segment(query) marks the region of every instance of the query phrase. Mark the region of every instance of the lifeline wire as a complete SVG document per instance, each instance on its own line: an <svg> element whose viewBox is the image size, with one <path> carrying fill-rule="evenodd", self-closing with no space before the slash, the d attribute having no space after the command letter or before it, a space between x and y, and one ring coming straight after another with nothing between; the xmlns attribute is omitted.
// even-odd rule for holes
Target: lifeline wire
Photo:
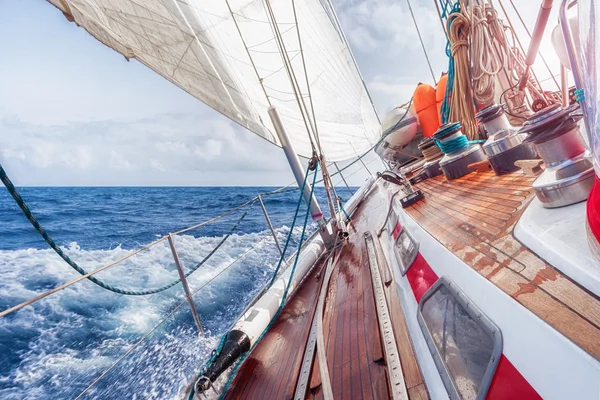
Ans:
<svg viewBox="0 0 600 400"><path fill-rule="evenodd" d="M112 286L91 275L68 256L63 251L48 234L44 228L40 225L6 173L1 164L0 167L0 178L11 195L23 213L31 224L53 250L70 266L83 276L87 276L87 279L99 286L107 290L124 295L138 296L158 293L168 289L179 283L182 279L178 279L160 288L142 291L123 290ZM218 248L222 246L224 243L233 233L246 216L254 203L253 201L231 230L213 250L199 263L190 270L186 275L186 277L194 272L210 258Z"/></svg>

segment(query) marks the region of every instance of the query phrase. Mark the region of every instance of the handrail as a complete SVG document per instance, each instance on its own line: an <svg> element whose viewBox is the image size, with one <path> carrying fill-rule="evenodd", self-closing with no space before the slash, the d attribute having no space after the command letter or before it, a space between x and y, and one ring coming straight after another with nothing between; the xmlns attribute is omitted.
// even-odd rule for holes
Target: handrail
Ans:
<svg viewBox="0 0 600 400"><path fill-rule="evenodd" d="M150 248L159 243L168 239L169 234L162 237L126 255L95 270L90 272L50 290L32 298L14 306L0 312L0 318L4 317L21 309L37 302L48 296L63 290L94 275L118 264L132 257L137 254ZM258 195L240 205L220 215L184 229L171 233L170 235L178 235L209 224L231 214L258 199ZM261 193L262 196L280 193L288 187L283 187L271 192Z"/></svg>
<svg viewBox="0 0 600 400"><path fill-rule="evenodd" d="M169 244L180 278L183 288L184 288L185 296L189 303L195 323L201 335L204 336L204 330L199 317L190 291L185 272L184 272L175 244L172 234L168 234L168 240Z"/></svg>
<svg viewBox="0 0 600 400"><path fill-rule="evenodd" d="M179 309L188 299L186 298L177 304L173 310L160 321L141 338L135 343L118 359L106 369L87 387L75 398L75 400L79 399L101 380L105 376L130 354L154 332L171 317L176 313ZM195 295L202 289L212 282L252 250L264 241L264 239L257 242L234 260L226 267L221 271L194 291L191 294L191 299Z"/></svg>
<svg viewBox="0 0 600 400"><path fill-rule="evenodd" d="M3 317L14 312L19 310L48 296L81 281L121 262L165 240L167 236L165 236L115 261L105 265L93 271L79 277L71 281L59 286L33 298L1 312L0 313L0 317Z"/></svg>

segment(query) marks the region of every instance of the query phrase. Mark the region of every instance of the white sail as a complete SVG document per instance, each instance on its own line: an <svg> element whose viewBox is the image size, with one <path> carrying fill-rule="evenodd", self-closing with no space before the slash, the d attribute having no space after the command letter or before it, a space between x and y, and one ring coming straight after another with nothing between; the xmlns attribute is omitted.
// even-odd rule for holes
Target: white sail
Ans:
<svg viewBox="0 0 600 400"><path fill-rule="evenodd" d="M273 25L264 0L81 0L48 0L63 12L68 19L83 27L98 40L129 58L135 58L212 108L275 144L279 142L267 113L269 103L278 108L293 145L300 156L310 157L312 152L307 130L275 37ZM381 134L378 119L370 99L330 5L327 0L277 0L270 3L302 95L309 110L307 75L321 146L329 161L340 161L355 157L376 143Z"/></svg>

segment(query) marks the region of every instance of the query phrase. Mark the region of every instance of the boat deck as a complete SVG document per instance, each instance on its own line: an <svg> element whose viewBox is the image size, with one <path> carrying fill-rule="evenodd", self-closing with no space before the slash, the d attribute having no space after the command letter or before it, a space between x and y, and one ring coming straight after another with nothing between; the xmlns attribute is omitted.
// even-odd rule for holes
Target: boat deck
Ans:
<svg viewBox="0 0 600 400"><path fill-rule="evenodd" d="M448 183L442 175L415 185L425 193L425 199L406 209L407 213L430 234L465 263L518 302L597 359L600 359L600 302L598 298L549 265L513 238L512 231L521 214L534 195L531 185L533 179L519 172L497 178L492 172L478 172ZM323 320L328 364L334 399L371 399L390 398L389 381L379 329L364 233L378 229L384 224L389 204L383 182L379 182L353 214L349 242L343 250L328 287ZM326 261L321 261L293 296L272 328L255 348L240 368L226 396L230 399L293 399L325 269ZM385 289L409 399L428 399L428 394L412 348L402 309L392 284ZM317 358L315 354L305 399L323 399ZM389 274L384 266L385 261L379 241L374 239L382 276Z"/></svg>
<svg viewBox="0 0 600 400"><path fill-rule="evenodd" d="M349 242L344 247L331 277L326 298L323 321L323 330L332 389L335 399L375 399L390 398L387 370L384 359L364 234L369 229L377 229L383 224L387 211L388 202L378 190L372 190L365 201L360 205L354 214L350 230ZM325 261L321 261L310 274L286 306L274 326L270 329L241 366L226 396L227 399L293 399L324 273ZM427 393L412 350L400 304L393 291L389 287L385 290L393 319L395 336L397 340L408 394L411 399L427 399ZM315 353L305 399L323 399L317 357ZM377 239L375 242L380 270L384 261Z"/></svg>
<svg viewBox="0 0 600 400"><path fill-rule="evenodd" d="M534 196L531 184L534 178L525 176L521 171L498 177L492 171L473 173L448 183L442 175L422 182L416 185L425 195L425 199L406 210L412 218L442 244L480 274L597 359L600 359L600 302L597 297L545 262L515 239L512 234L513 228L524 210Z"/></svg>

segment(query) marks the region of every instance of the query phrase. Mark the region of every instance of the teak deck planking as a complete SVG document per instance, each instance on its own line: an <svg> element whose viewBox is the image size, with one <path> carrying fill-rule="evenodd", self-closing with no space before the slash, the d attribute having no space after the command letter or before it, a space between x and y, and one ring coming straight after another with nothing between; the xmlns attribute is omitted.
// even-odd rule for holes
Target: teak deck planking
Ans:
<svg viewBox="0 0 600 400"><path fill-rule="evenodd" d="M323 321L328 367L335 399L376 399L389 398L387 370L384 361L364 236L365 231L381 226L387 213L387 201L376 188L359 207L355 213L351 224L349 242L344 246L328 286ZM325 261L322 259L284 308L282 314L241 366L226 396L227 399L292 399L294 394L321 284ZM388 304L393 304L389 311L398 318L394 318L394 331L400 350L401 360L410 397L417 400L428 398L414 355L397 297L391 298L393 290L387 290ZM323 399L317 357L315 353L306 399ZM384 257L378 256L381 268Z"/></svg>
<svg viewBox="0 0 600 400"><path fill-rule="evenodd" d="M523 210L535 195L530 185L533 179L518 172L498 177L492 171L473 173L448 183L442 175L415 185L425 194L425 199L406 210L416 222L463 261L510 296L596 358L600 360L600 302L597 297L584 289L560 272L546 263L516 240L511 233Z"/></svg>
<svg viewBox="0 0 600 400"><path fill-rule="evenodd" d="M442 175L415 185L425 193L425 199L406 209L409 215L444 246L484 277L593 356L600 360L600 300L546 263L513 238L512 231L521 214L534 195L530 185L533 179L519 172L498 177L491 172L478 172L448 183ZM359 398L368 399L389 398L388 381L381 343L363 232L379 230L384 221L389 203L380 190L373 189L354 214L349 242L344 248L329 284L323 320L328 364L334 397L342 399ZM321 260L291 299L278 319L240 368L226 397L249 399L293 399L301 363L317 301L325 261ZM415 357L399 300L392 284L386 290L388 306L393 317L394 329L409 397L414 400L427 399L428 394ZM323 399L316 355L312 368L307 399ZM386 239L375 240L380 269L386 261Z"/></svg>

